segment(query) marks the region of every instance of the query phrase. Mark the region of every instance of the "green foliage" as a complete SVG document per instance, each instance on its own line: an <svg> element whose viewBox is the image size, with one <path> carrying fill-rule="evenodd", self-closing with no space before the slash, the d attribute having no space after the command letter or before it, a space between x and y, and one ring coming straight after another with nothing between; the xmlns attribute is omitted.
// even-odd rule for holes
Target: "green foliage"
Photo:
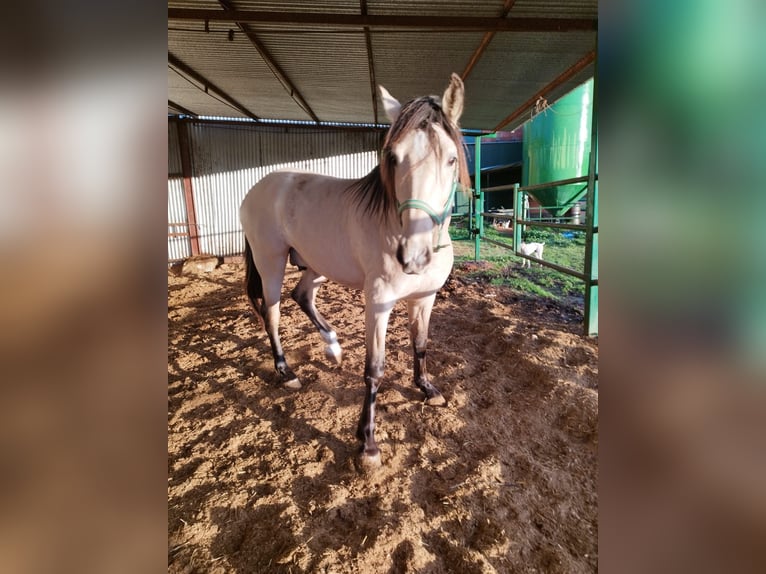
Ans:
<svg viewBox="0 0 766 574"><path fill-rule="evenodd" d="M450 236L453 241L467 241L471 239L470 235L470 231L468 227L468 223L467 218L458 224L451 224L449 228L449 232Z"/></svg>
<svg viewBox="0 0 766 574"><path fill-rule="evenodd" d="M534 227L527 227L526 231L522 233L522 241L527 243L536 242L543 242L550 243L552 240L552 233L548 230L540 228Z"/></svg>

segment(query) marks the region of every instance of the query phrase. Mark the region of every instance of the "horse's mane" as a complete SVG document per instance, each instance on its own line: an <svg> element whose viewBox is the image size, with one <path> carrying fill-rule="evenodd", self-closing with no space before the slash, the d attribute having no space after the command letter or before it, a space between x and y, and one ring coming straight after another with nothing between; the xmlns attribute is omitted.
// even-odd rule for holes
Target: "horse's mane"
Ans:
<svg viewBox="0 0 766 574"><path fill-rule="evenodd" d="M464 146L459 128L448 119L441 107L440 98L433 96L424 96L410 101L403 105L396 121L387 132L383 145L380 162L369 174L350 185L347 189L355 200L362 206L365 213L384 219L395 212L396 201L394 183L394 170L396 163L392 150L393 146L400 141L405 134L414 129L426 129L433 149L438 154L442 153L437 143L437 135L433 127L437 123L456 145L458 164L458 180L466 190L470 185L470 181L465 154Z"/></svg>

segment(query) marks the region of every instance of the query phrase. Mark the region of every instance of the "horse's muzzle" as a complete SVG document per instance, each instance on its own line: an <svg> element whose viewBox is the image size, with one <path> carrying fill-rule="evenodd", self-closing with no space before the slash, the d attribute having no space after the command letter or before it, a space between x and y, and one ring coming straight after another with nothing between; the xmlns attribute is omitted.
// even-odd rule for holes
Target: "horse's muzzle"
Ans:
<svg viewBox="0 0 766 574"><path fill-rule="evenodd" d="M408 246L406 241L402 241L399 245L397 251L397 260L401 265L404 272L408 274L420 274L424 272L430 263L432 255L431 249L425 247L418 249L414 249Z"/></svg>

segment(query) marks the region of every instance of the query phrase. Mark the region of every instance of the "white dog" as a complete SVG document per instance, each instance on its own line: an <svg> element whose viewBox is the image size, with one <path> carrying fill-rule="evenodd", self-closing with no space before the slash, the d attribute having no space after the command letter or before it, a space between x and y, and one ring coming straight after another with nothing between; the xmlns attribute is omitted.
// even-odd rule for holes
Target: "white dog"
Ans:
<svg viewBox="0 0 766 574"><path fill-rule="evenodd" d="M522 254L534 257L540 260L543 260L543 251L545 243L538 243L534 242L530 243L526 243L522 242L519 250ZM522 258L522 267L529 267L532 265L528 259Z"/></svg>

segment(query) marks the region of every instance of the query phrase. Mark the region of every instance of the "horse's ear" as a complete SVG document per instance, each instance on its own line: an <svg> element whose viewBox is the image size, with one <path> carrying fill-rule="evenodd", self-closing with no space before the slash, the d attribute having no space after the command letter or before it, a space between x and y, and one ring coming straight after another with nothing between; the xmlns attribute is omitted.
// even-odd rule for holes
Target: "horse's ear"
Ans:
<svg viewBox="0 0 766 574"><path fill-rule="evenodd" d="M386 114L393 125L400 114L401 104L381 85L378 86L380 93L381 99L383 103Z"/></svg>
<svg viewBox="0 0 766 574"><path fill-rule="evenodd" d="M448 118L453 124L457 125L459 119L462 114L464 105L464 85L460 77L456 74L452 72L449 86L447 88L442 98L442 108Z"/></svg>

